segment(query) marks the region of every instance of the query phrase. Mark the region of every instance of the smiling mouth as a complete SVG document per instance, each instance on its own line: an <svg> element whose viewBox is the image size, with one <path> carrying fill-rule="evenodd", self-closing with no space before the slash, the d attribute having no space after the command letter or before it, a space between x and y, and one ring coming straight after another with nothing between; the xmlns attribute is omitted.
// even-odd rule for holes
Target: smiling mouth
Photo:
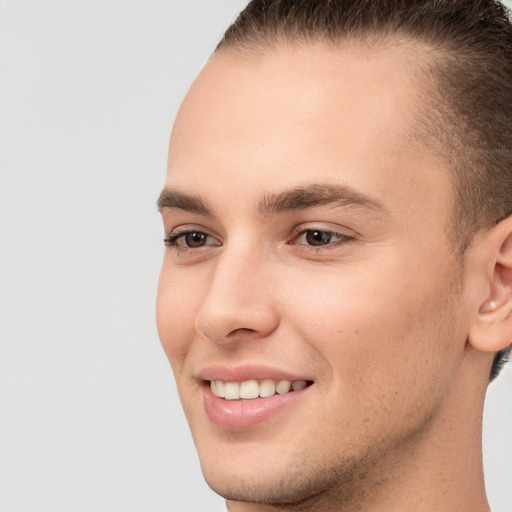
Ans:
<svg viewBox="0 0 512 512"><path fill-rule="evenodd" d="M240 382L228 382L220 380L213 380L209 381L210 388L214 396L222 399L231 401L238 400L254 400L260 398L267 398L277 394L281 395L301 390L311 385L313 381L301 380L295 380L297 381L265 379L260 381L254 379Z"/></svg>

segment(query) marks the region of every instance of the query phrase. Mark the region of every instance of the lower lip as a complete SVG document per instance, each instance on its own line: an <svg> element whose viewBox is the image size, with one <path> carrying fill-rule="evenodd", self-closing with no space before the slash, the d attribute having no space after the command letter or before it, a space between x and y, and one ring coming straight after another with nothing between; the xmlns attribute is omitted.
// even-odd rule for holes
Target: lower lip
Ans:
<svg viewBox="0 0 512 512"><path fill-rule="evenodd" d="M207 415L214 424L220 427L232 429L239 429L248 428L257 425L266 421L280 413L301 399L311 386L298 391L289 392L282 395L276 394L270 397L247 400L227 400L217 397L211 392L210 388L205 386L204 391L204 403Z"/></svg>

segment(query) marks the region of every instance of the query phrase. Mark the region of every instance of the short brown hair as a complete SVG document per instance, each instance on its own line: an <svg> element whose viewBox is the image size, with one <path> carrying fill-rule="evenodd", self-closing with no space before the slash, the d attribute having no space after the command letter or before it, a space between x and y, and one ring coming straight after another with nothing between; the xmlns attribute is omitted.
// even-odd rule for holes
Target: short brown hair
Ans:
<svg viewBox="0 0 512 512"><path fill-rule="evenodd" d="M228 48L247 50L270 48L281 42L320 41L335 45L348 40L378 43L398 38L421 43L432 50L433 78L430 94L429 112L425 109L419 132L425 138L434 133L435 144L454 172L456 194L452 233L457 251L462 255L477 232L492 227L512 213L512 27L508 10L499 2L491 0L252 0L226 32L216 51ZM497 353L492 367L490 379L496 377L511 351L510 346Z"/></svg>

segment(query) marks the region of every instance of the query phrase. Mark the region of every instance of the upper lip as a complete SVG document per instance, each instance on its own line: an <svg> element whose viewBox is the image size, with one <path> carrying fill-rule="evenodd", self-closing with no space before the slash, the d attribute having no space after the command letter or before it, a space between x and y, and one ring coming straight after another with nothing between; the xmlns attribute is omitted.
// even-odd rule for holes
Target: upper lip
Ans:
<svg viewBox="0 0 512 512"><path fill-rule="evenodd" d="M296 372L268 366L256 365L251 364L249 365L235 365L231 366L225 365L213 365L202 368L197 374L197 378L204 381L208 381L217 380L227 382L241 382L253 379L272 379L278 381L283 380L296 381L303 380L312 381L311 377L304 374Z"/></svg>

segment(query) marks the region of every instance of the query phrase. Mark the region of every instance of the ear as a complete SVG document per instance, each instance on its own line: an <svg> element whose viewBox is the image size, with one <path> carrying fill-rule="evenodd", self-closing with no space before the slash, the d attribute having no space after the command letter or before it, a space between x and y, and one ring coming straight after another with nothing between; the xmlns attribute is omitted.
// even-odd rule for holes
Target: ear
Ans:
<svg viewBox="0 0 512 512"><path fill-rule="evenodd" d="M478 274L478 285L475 291L472 315L469 328L468 343L478 350L488 352L496 352L508 346L512 341L512 216L502 221L482 236L476 238L477 247L473 248L476 255L470 263L473 267L470 271Z"/></svg>

